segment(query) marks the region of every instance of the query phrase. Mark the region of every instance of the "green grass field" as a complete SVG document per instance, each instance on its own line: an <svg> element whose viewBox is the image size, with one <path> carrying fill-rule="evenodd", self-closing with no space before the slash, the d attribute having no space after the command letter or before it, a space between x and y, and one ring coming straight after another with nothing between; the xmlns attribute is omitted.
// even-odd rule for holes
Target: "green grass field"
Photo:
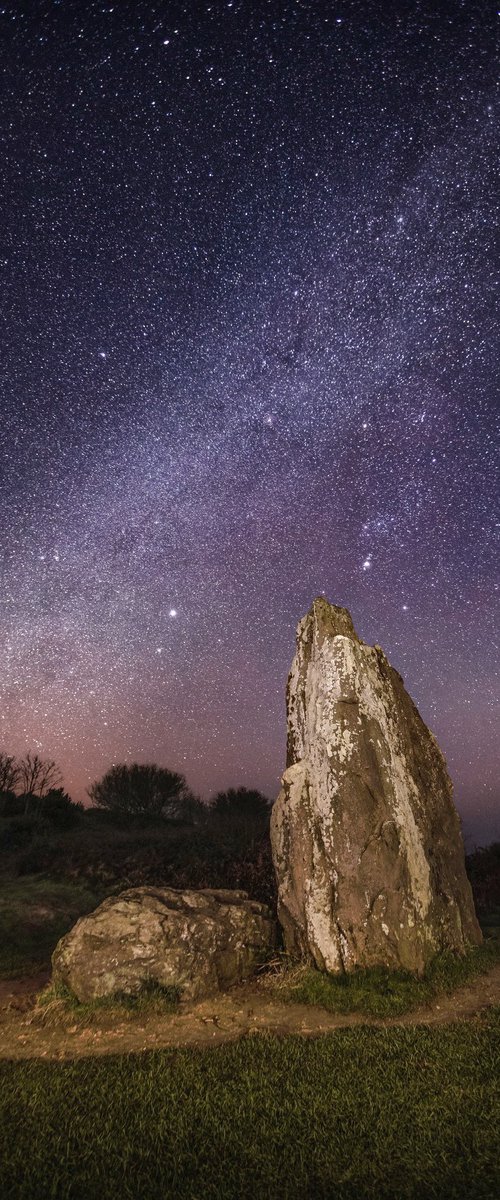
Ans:
<svg viewBox="0 0 500 1200"><path fill-rule="evenodd" d="M0 1062L0 1200L231 1200L344 1200L463 1200L497 1200L500 1195L500 1011L492 1009L483 1021L435 1027L342 1030L315 1040L259 1036L209 1050L181 1050L78 1059L68 1062L28 1061ZM470 981L500 958L500 942L491 935L483 946L464 959L444 955L433 964L424 980L382 971L364 972L340 981L311 971L285 973L270 990L274 997L320 1005L332 1011L394 1017ZM56 941L82 913L91 910L103 896L80 883L33 876L3 880L0 903L0 977L21 974L47 963ZM166 1010L165 996L143 996L130 1015ZM95 1018L69 997L67 1004L76 1022Z"/></svg>
<svg viewBox="0 0 500 1200"><path fill-rule="evenodd" d="M135 1056L83 1059L67 1063L32 1062L0 1064L0 1194L3 1200L199 1200L325 1200L329 1198L414 1200L496 1200L500 1192L500 1017L499 1013L484 1023L449 1027L346 1030L315 1040L261 1036L206 1051L153 1052Z"/></svg>

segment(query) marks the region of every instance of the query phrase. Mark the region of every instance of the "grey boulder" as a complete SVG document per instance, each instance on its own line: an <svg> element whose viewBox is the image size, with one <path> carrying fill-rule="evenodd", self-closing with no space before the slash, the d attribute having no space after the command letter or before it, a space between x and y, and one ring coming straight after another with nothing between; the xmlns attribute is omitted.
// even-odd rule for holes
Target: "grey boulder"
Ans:
<svg viewBox="0 0 500 1200"><path fill-rule="evenodd" d="M178 890L169 888L137 887L107 899L94 911L83 917L58 943L52 957L53 982L64 984L82 1002L123 993L133 995L150 982L178 988L182 999L195 1000L224 989L249 977L269 954L275 940L275 923L267 906L247 898L246 892L219 890Z"/></svg>

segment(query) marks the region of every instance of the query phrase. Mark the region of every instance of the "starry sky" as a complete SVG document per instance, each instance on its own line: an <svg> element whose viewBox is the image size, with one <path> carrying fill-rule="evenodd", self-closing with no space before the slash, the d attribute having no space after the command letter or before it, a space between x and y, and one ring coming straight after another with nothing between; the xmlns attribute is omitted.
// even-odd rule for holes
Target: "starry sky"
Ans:
<svg viewBox="0 0 500 1200"><path fill-rule="evenodd" d="M185 3L39 1L0 6L1 110L1 608L0 747L18 755L29 749L57 760L74 800L115 761L154 761L180 771L203 798L224 786L255 786L275 796L285 753L284 689L298 621L318 593L349 608L361 637L382 645L446 753L469 845L500 838L497 618L498 513L495 270L498 9L489 3L381 3L310 0L191 0Z"/></svg>

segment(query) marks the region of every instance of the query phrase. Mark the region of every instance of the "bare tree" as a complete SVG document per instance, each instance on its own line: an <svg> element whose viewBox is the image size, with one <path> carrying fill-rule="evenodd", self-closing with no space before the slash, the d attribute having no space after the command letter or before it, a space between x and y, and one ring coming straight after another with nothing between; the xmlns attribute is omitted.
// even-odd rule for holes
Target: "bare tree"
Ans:
<svg viewBox="0 0 500 1200"><path fill-rule="evenodd" d="M25 812L30 808L30 796L40 800L51 790L59 788L62 783L62 774L54 761L41 759L39 755L28 752L19 765L19 777L23 791L26 797Z"/></svg>
<svg viewBox="0 0 500 1200"><path fill-rule="evenodd" d="M20 771L19 766L14 756L10 756L0 750L0 793L5 792L14 791L19 778Z"/></svg>

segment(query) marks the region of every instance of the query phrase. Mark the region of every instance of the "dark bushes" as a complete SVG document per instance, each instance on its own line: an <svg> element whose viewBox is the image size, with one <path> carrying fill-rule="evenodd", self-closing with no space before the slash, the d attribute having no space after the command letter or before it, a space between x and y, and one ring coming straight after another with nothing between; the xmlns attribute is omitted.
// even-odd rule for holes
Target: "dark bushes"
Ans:
<svg viewBox="0 0 500 1200"><path fill-rule="evenodd" d="M467 872L472 886L475 903L479 914L487 913L496 910L500 911L500 842L496 842L487 847L475 850L472 854L468 855L466 861Z"/></svg>
<svg viewBox="0 0 500 1200"><path fill-rule="evenodd" d="M8 819L2 820L0 824L0 854L5 853L10 853L21 850L30 845L37 831L37 822L35 818L29 816L19 815Z"/></svg>
<svg viewBox="0 0 500 1200"><path fill-rule="evenodd" d="M76 838L71 830L56 837L39 839L21 848L16 857L15 868L18 874L34 874L42 872L55 878L81 880L94 887L169 886L179 888L215 887L246 890L252 898L270 904L275 904L275 884L268 836L264 836L246 852L227 845L203 831L184 826L170 828L165 824L147 828L115 828L114 833L106 822L101 829L87 825L83 819Z"/></svg>
<svg viewBox="0 0 500 1200"><path fill-rule="evenodd" d="M0 864L19 875L43 873L59 879L80 879L91 886L108 889L145 885L203 888L213 887L245 890L252 897L275 907L276 891L269 837L269 809L252 800L253 813L236 811L225 804L198 808L192 821L168 820L160 817L82 808L73 804L65 794L56 789L37 803L37 812L25 817L13 803L14 815L0 818ZM486 913L500 916L500 842L467 856L467 867L478 912L483 921Z"/></svg>

